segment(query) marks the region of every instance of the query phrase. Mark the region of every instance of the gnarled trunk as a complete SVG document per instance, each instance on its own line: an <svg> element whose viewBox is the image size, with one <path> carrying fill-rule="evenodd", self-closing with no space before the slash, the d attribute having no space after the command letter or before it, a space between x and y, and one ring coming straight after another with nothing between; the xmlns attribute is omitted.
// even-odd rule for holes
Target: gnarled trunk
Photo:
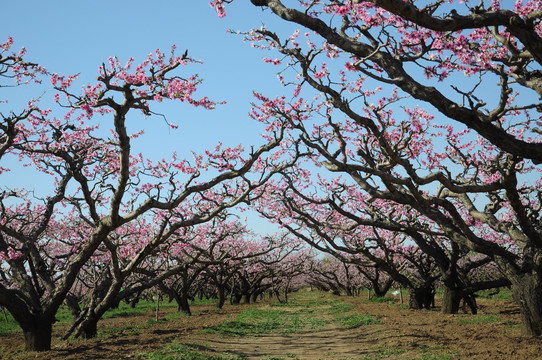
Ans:
<svg viewBox="0 0 542 360"><path fill-rule="evenodd" d="M527 335L538 336L542 335L542 286L540 274L536 273L534 274L530 273L515 277L512 281L512 295L516 303L519 305L522 322L522 332Z"/></svg>
<svg viewBox="0 0 542 360"><path fill-rule="evenodd" d="M218 299L217 306L219 309L222 309L224 305L226 299L225 294L225 288L222 286L218 286L217 289L217 295Z"/></svg>
<svg viewBox="0 0 542 360"><path fill-rule="evenodd" d="M82 336L87 339L91 339L97 336L97 324L99 319L91 318L84 322L84 326L82 328Z"/></svg>
<svg viewBox="0 0 542 360"><path fill-rule="evenodd" d="M52 326L52 322L41 321L37 321L31 326L24 326L23 331L25 342L25 351L46 351L51 349Z"/></svg>
<svg viewBox="0 0 542 360"><path fill-rule="evenodd" d="M458 313L460 305L461 297L459 290L454 287L444 286L444 290L442 300L442 313L447 314L454 314Z"/></svg>
<svg viewBox="0 0 542 360"><path fill-rule="evenodd" d="M474 293L466 293L463 290L456 287L449 287L445 286L443 295L442 304L442 313L447 314L457 314L460 308L461 300L463 300L464 308L465 312L468 305L472 314L477 314L477 305Z"/></svg>
<svg viewBox="0 0 542 360"><path fill-rule="evenodd" d="M414 288L409 289L409 297L410 295L409 304L409 308L412 309L424 309L422 308L430 309L434 303L434 292L432 286L424 286L420 287Z"/></svg>
<svg viewBox="0 0 542 360"><path fill-rule="evenodd" d="M79 301L77 297L71 294L68 294L65 299L65 303L69 310L72 316L73 320L76 320L79 316L81 312L80 306L79 305Z"/></svg>
<svg viewBox="0 0 542 360"><path fill-rule="evenodd" d="M181 296L177 299L178 305L178 312L179 310L188 315L191 315L190 305L189 304L188 297L186 296Z"/></svg>
<svg viewBox="0 0 542 360"><path fill-rule="evenodd" d="M542 249L537 249L529 248L524 250L522 268L504 258L496 257L495 260L501 270L510 282L511 286L512 297L519 307L522 321L522 332L526 335L536 336L537 337L542 335Z"/></svg>
<svg viewBox="0 0 542 360"><path fill-rule="evenodd" d="M251 302L251 297L250 293L245 293L242 295L243 301L243 303L248 304L252 303Z"/></svg>

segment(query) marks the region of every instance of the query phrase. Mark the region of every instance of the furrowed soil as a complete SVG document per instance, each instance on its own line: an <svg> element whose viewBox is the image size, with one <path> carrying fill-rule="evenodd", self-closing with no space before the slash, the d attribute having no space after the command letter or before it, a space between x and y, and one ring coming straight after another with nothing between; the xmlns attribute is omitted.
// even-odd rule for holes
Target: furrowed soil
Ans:
<svg viewBox="0 0 542 360"><path fill-rule="evenodd" d="M444 315L440 312L438 298L435 310L408 310L397 301L385 303L370 302L364 297L335 296L325 293L308 291L292 294L288 305L280 305L273 299L267 299L254 304L226 305L221 311L210 304L192 306L193 316L175 316L175 309L165 309L160 312L161 321L154 322L155 312L101 320L98 326L99 335L96 339L63 341L59 339L69 324L56 324L53 333L52 351L38 353L23 351L22 332L16 331L7 336L0 337L0 356L4 359L70 359L74 360L93 359L264 359L400 359L542 359L542 340L521 335L519 309L511 300L478 298L479 314ZM276 316L271 320L245 319L248 309L257 317L259 313ZM364 322L357 318L372 314L371 321Z"/></svg>

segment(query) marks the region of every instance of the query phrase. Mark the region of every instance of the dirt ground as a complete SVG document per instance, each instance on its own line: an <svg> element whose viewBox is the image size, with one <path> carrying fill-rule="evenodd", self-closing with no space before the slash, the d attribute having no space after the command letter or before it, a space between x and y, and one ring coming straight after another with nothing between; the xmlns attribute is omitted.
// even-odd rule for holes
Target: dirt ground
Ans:
<svg viewBox="0 0 542 360"><path fill-rule="evenodd" d="M356 312L375 315L379 318L378 323L350 329L334 324L329 324L319 329L302 331L285 335L268 335L253 337L232 337L201 332L206 328L232 319L248 306L270 306L266 301L251 305L226 306L221 311L210 305L193 306L193 315L148 325L149 319L154 318L154 313L101 320L98 330L119 329L108 332L108 336L90 340L64 341L58 340L63 327L54 327L52 350L44 353L23 352L22 333L17 332L7 337L0 337L0 348L4 347L3 356L7 359L69 359L73 360L94 359L144 359L142 354L161 349L173 342L195 347L210 354L222 355L227 352L249 360L278 358L309 359L536 359L542 359L542 339L535 339L521 335L518 306L508 300L496 300L478 299L479 317L465 314L451 315L441 315L437 304L437 309L416 311L405 309L400 306L369 302L365 299L344 297L340 299L355 305ZM165 316L175 309L166 309L160 314Z"/></svg>

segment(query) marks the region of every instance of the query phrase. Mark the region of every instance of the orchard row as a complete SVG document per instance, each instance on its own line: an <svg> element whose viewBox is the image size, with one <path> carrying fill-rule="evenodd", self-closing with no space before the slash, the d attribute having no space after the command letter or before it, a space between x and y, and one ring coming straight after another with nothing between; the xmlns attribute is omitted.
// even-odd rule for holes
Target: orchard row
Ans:
<svg viewBox="0 0 542 360"><path fill-rule="evenodd" d="M100 66L96 80L75 91L77 76L59 75L25 59L25 51L13 52L11 38L0 46L0 85L5 93L27 87L43 89L40 96L3 113L0 125L0 175L31 169L43 182L46 193L6 186L0 188L0 302L23 328L27 350L49 350L52 325L60 305L68 303L76 319L68 333L90 337L96 334L96 324L105 311L120 301L135 300L141 292L158 288L178 301L181 310L190 311L186 300L206 283L222 305L227 296L249 298L270 290L283 295L303 278L331 290L353 291L366 281L378 296L385 294L393 282L409 291L411 308L429 307L437 284L444 288L442 312L456 313L462 299L476 312L475 291L508 286L520 309L526 335L542 336L542 119L540 115L542 92L542 1L517 2L509 9L498 1L453 5L439 1L424 6L398 0L348 1L300 1L290 8L278 0L252 0L251 4L274 14L276 30L263 27L240 35L254 46L277 55L263 61L278 67L285 94L273 98L258 90L249 116L265 125L265 145L247 148L222 144L186 159L170 153L159 160L135 151L136 143L144 141L149 124L132 120L138 114L162 120L155 109L164 101L213 110L218 103L197 93L201 78L185 73L186 65L196 62L186 54L157 50L136 66L133 59L111 58ZM257 234L238 219L243 211L255 212L281 229L277 234ZM211 3L222 18L232 0L216 0ZM288 23L301 29L293 31L279 25Z"/></svg>

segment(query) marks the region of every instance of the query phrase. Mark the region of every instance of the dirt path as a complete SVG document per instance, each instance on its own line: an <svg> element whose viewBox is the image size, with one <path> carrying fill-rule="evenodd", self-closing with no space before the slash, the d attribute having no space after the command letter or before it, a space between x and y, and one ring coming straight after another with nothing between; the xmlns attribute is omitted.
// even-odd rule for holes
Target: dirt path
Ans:
<svg viewBox="0 0 542 360"><path fill-rule="evenodd" d="M207 333L202 330L232 319L250 305L228 306L219 311L210 305L194 307L193 316L184 317L149 325L152 313L131 317L107 319L99 323L99 332L108 329L107 335L97 339L66 342L58 340L61 330L55 327L52 352L36 354L22 351L22 334L18 332L8 337L0 338L1 357L7 359L68 359L73 360L96 359L146 359L144 354L162 349L172 343L192 348L216 356L230 357L254 360L278 358L287 359L371 359L538 359L542 358L542 340L521 336L517 306L508 300L479 300L480 312L478 316L462 314L451 316L442 314L437 310L410 311L399 306L369 302L365 299L341 297L343 301L354 305L355 313L370 314L377 316L378 323L350 329L333 322L317 329L303 329L297 332L244 337L233 337L221 334ZM256 305L262 307L270 307L264 302Z"/></svg>
<svg viewBox="0 0 542 360"><path fill-rule="evenodd" d="M272 358L315 359L457 359L503 359L507 360L520 359L542 359L542 340L522 336L519 327L519 313L516 305L508 300L479 300L480 314L475 316L469 314L443 315L437 309L433 310L412 311L395 305L380 304L349 298L343 298L348 302L354 304L357 312L376 315L380 323L352 329L330 324L324 328L285 335L270 335L246 338L192 335L188 337L194 343L202 344L206 349L218 352L230 351L243 356L250 360L256 360Z"/></svg>
<svg viewBox="0 0 542 360"><path fill-rule="evenodd" d="M220 353L228 351L239 355L249 360L256 360L264 358L278 358L313 359L346 358L360 358L360 335L355 331L337 326L328 326L324 328L285 335L270 335L246 338L228 337L207 337L195 336L189 337L194 343L201 344L206 348Z"/></svg>

